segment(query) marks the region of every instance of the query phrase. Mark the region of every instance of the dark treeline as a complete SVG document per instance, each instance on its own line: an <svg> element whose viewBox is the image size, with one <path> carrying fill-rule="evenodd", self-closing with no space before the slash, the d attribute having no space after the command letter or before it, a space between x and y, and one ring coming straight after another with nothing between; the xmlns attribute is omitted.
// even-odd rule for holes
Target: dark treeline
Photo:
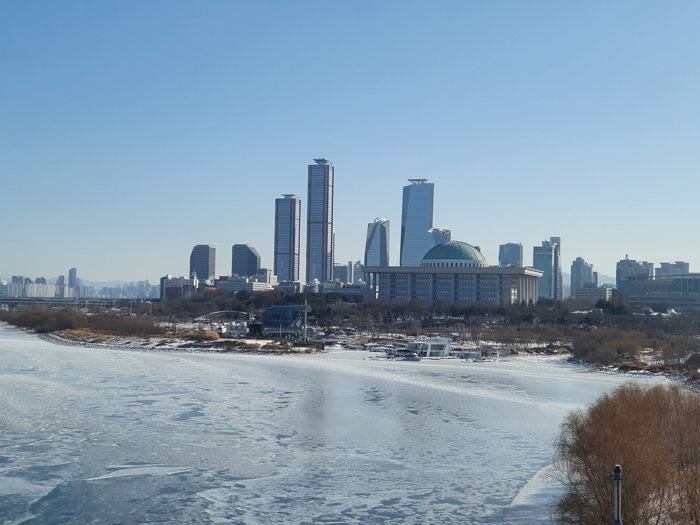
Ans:
<svg viewBox="0 0 700 525"><path fill-rule="evenodd" d="M700 314L666 317L632 315L630 307L622 299L596 304L597 310L591 311L591 305L571 300L565 302L543 301L536 305L521 305L505 306L478 304L460 304L438 303L429 306L419 301L391 302L372 300L363 300L357 297L328 294L291 295L277 291L250 294L243 292L237 293L217 291L199 294L189 299L164 301L151 305L140 305L139 313L151 313L164 319L192 319L214 311L227 310L241 311L256 315L266 306L303 303L307 300L316 323L323 327L350 325L363 330L372 329L387 331L409 327L425 330L442 327L454 328L463 325L469 326L487 321L492 325L520 327L535 326L539 328L546 326L558 330L564 330L572 326L581 328L594 327L689 335L700 335Z"/></svg>
<svg viewBox="0 0 700 525"><path fill-rule="evenodd" d="M157 322L188 321L216 311L227 310L241 312L241 317L259 316L261 309L268 306L308 303L311 308L310 322L324 328L347 327L378 334L391 332L409 335L442 334L461 334L466 338L504 343L514 348L537 344L561 344L571 347L575 358L604 365L634 359L645 349L652 349L668 363L680 363L692 354L700 352L700 313L670 316L631 315L629 306L619 297L613 302L598 304L595 310L586 303L543 301L536 305L521 305L505 306L477 304L466 305L442 303L427 305L418 301L388 302L331 294L292 295L276 291L261 293L237 293L216 291L198 294L190 299L134 304L132 310L137 317L98 314L88 316L72 310L40 309L18 310L0 315L14 324L44 332L73 328L86 328L97 332L118 335L153 334L161 332Z"/></svg>
<svg viewBox="0 0 700 525"><path fill-rule="evenodd" d="M112 335L137 336L144 335L155 335L165 332L150 319L104 314L86 315L75 310L65 309L30 308L11 311L0 311L0 319L16 326L31 329L39 333L45 333L71 329L86 329L94 332Z"/></svg>

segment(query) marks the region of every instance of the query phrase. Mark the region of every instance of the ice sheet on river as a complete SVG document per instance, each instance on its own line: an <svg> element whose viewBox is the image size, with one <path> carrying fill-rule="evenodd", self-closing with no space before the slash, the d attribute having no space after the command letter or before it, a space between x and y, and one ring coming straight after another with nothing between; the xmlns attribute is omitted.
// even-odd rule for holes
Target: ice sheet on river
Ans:
<svg viewBox="0 0 700 525"><path fill-rule="evenodd" d="M541 472L551 461L553 440L564 415L624 381L623 377L586 372L556 360L535 359L496 363L367 361L358 353L295 357L170 354L96 350L58 346L0 325L0 517L0 523L240 523L551 523L549 506L558 491Z"/></svg>

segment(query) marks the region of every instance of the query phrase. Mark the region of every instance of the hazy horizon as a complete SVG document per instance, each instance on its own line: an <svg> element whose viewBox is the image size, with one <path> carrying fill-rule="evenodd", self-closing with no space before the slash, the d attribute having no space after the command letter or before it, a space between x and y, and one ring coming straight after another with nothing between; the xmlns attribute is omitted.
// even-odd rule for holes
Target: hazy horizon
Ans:
<svg viewBox="0 0 700 525"><path fill-rule="evenodd" d="M96 4L80 1L63 4L13 2L0 7L3 82L0 86L1 275L57 276L76 266L80 277L93 281L148 279L155 283L164 274L186 275L192 245L217 243L217 275L230 273L231 244L247 243L259 250L263 266L271 269L275 197L291 192L302 198L302 277L305 259L306 167L315 157L327 157L335 166L336 261L362 260L367 223L380 216L391 220L391 262L398 265L402 186L411 178L426 178L435 183L435 226L452 229L452 238L480 246L488 262L497 264L499 243L522 242L527 265L532 262L532 247L553 235L562 237L562 269L568 272L572 260L581 255L602 274L615 275L615 261L625 257L655 262L683 260L700 272L700 250L685 231L694 224L700 162L699 134L700 4L688 1L660 3L458 2L253 3L124 2Z"/></svg>

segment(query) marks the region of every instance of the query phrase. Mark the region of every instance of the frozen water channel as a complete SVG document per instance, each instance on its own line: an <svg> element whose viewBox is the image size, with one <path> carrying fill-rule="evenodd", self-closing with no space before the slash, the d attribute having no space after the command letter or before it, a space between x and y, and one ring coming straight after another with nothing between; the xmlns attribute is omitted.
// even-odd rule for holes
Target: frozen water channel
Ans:
<svg viewBox="0 0 700 525"><path fill-rule="evenodd" d="M550 505L560 490L547 477L554 438L567 411L591 402L624 381L624 377L584 371L555 359L534 358L495 363L369 361L359 352L290 357L149 353L56 346L0 323L0 523L260 523L396 523L523 524L552 523Z"/></svg>

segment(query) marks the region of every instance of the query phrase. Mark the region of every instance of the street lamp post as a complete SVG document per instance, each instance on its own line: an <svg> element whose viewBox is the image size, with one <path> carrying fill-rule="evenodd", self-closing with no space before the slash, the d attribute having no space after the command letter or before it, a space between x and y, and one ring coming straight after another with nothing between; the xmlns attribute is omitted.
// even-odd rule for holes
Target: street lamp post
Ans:
<svg viewBox="0 0 700 525"><path fill-rule="evenodd" d="M614 483L614 499L613 503L614 511L614 525L622 525L621 510L621 492L622 470L621 466L619 464L614 467L613 481Z"/></svg>

